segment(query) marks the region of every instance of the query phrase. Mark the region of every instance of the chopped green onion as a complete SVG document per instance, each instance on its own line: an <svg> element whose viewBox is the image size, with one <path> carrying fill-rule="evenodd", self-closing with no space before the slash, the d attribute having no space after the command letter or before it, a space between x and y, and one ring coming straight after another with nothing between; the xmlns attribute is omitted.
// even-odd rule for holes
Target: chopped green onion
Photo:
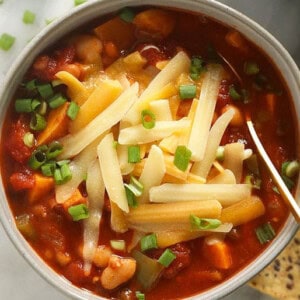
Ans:
<svg viewBox="0 0 300 300"><path fill-rule="evenodd" d="M40 131L46 128L47 124L47 123L44 117L36 113L36 114L33 115L30 122L30 127L31 129L36 131Z"/></svg>
<svg viewBox="0 0 300 300"><path fill-rule="evenodd" d="M140 152L140 146L136 145L134 146L129 146L128 149L128 163L136 163L141 161Z"/></svg>
<svg viewBox="0 0 300 300"><path fill-rule="evenodd" d="M63 183L64 183L72 179L72 174L70 169L69 164L66 164L62 165L60 169L62 177Z"/></svg>
<svg viewBox="0 0 300 300"><path fill-rule="evenodd" d="M123 240L110 240L110 244L113 249L121 251L125 251L126 247L125 241Z"/></svg>
<svg viewBox="0 0 300 300"><path fill-rule="evenodd" d="M192 229L197 230L203 230L214 229L218 228L221 224L221 221L217 219L200 218L194 215L190 215L190 221Z"/></svg>
<svg viewBox="0 0 300 300"><path fill-rule="evenodd" d="M65 160L57 161L56 164L60 167L66 164L69 164L70 162L70 160L66 159Z"/></svg>
<svg viewBox="0 0 300 300"><path fill-rule="evenodd" d="M37 87L38 91L42 98L47 99L53 96L53 92L54 94L51 84L46 83L48 84L37 85Z"/></svg>
<svg viewBox="0 0 300 300"><path fill-rule="evenodd" d="M141 293L140 291L136 291L136 298L139 300L145 300L145 294Z"/></svg>
<svg viewBox="0 0 300 300"><path fill-rule="evenodd" d="M75 120L75 118L76 118L80 108L76 103L72 101L69 106L67 110L67 115L71 120Z"/></svg>
<svg viewBox="0 0 300 300"><path fill-rule="evenodd" d="M26 146L31 148L32 147L33 147L35 143L35 139L33 134L31 132L27 132L23 137L23 141Z"/></svg>
<svg viewBox="0 0 300 300"><path fill-rule="evenodd" d="M77 6L82 4L86 2L88 0L74 0L74 5Z"/></svg>
<svg viewBox="0 0 300 300"><path fill-rule="evenodd" d="M38 108L37 113L39 113L41 115L45 115L47 111L47 103L45 101L41 101L43 102L40 102L40 106Z"/></svg>
<svg viewBox="0 0 300 300"><path fill-rule="evenodd" d="M67 99L60 94L57 94L55 95L48 100L49 106L53 109L57 108L64 104L67 100Z"/></svg>
<svg viewBox="0 0 300 300"><path fill-rule="evenodd" d="M295 185L293 181L294 180L292 180L288 177L284 175L281 176L285 184L290 191L294 186Z"/></svg>
<svg viewBox="0 0 300 300"><path fill-rule="evenodd" d="M34 15L36 14L28 10L26 10L23 15L23 22L26 24L33 24L35 20L36 15Z"/></svg>
<svg viewBox="0 0 300 300"><path fill-rule="evenodd" d="M3 50L8 51L13 45L15 41L15 37L6 33L3 33L0 38L0 48Z"/></svg>
<svg viewBox="0 0 300 300"><path fill-rule="evenodd" d="M257 63L252 61L248 61L244 63L244 70L245 74L250 75L255 75L259 73L260 69Z"/></svg>
<svg viewBox="0 0 300 300"><path fill-rule="evenodd" d="M39 100L35 99L33 99L31 103L31 107L32 111L36 111L34 110L37 108L41 105L41 102Z"/></svg>
<svg viewBox="0 0 300 300"><path fill-rule="evenodd" d="M288 161L283 163L281 169L281 171L282 175L287 176L287 177L292 178L298 174L299 173L300 165L298 161L296 160L292 160L294 161Z"/></svg>
<svg viewBox="0 0 300 300"><path fill-rule="evenodd" d="M160 257L159 256L158 262L162 264L164 267L168 267L176 258L176 256L170 249L166 249Z"/></svg>
<svg viewBox="0 0 300 300"><path fill-rule="evenodd" d="M126 186L126 183L124 186L125 188L126 196L129 207L137 207L138 205L137 200L136 202L136 197L132 191Z"/></svg>
<svg viewBox="0 0 300 300"><path fill-rule="evenodd" d="M155 124L156 118L153 112L149 110L143 110L141 113L142 123L143 127L147 129L151 129L155 127Z"/></svg>
<svg viewBox="0 0 300 300"><path fill-rule="evenodd" d="M219 146L217 149L216 155L216 159L221 162L224 160L224 156L225 148L223 146Z"/></svg>
<svg viewBox="0 0 300 300"><path fill-rule="evenodd" d="M57 169L54 170L54 175L53 173L54 180L57 185L60 185L64 183L61 172L61 170L57 168Z"/></svg>
<svg viewBox="0 0 300 300"><path fill-rule="evenodd" d="M157 238L156 234L152 233L154 234L147 235L141 238L140 242L141 250L144 251L152 249L157 249L158 247L157 242Z"/></svg>
<svg viewBox="0 0 300 300"><path fill-rule="evenodd" d="M26 90L31 91L35 90L36 88L36 79L34 79L30 81L25 84L25 86Z"/></svg>
<svg viewBox="0 0 300 300"><path fill-rule="evenodd" d="M191 60L190 72L190 76L193 80L197 80L202 72L205 68L203 64L205 64L204 63L203 59L199 56L193 56Z"/></svg>
<svg viewBox="0 0 300 300"><path fill-rule="evenodd" d="M131 176L130 180L130 184L123 184L137 197L138 197L142 195L143 191L144 188L142 183L137 180L134 176Z"/></svg>
<svg viewBox="0 0 300 300"><path fill-rule="evenodd" d="M73 221L78 221L83 219L87 219L89 216L89 212L87 207L86 204L78 204L80 205L70 206L68 209L69 214L72 216Z"/></svg>
<svg viewBox="0 0 300 300"><path fill-rule="evenodd" d="M183 146L177 146L175 153L174 160L174 165L179 169L182 171L186 171L188 167L189 163L192 153L187 147Z"/></svg>
<svg viewBox="0 0 300 300"><path fill-rule="evenodd" d="M180 85L179 88L179 93L180 97L182 100L187 99L191 99L195 97L196 95L197 88L196 85L192 85L190 84L188 85Z"/></svg>
<svg viewBox="0 0 300 300"><path fill-rule="evenodd" d="M51 142L46 153L47 159L52 159L57 157L63 151L63 147L62 144L57 141L52 141L54 142Z"/></svg>
<svg viewBox="0 0 300 300"><path fill-rule="evenodd" d="M43 151L37 149L33 152L28 161L28 165L34 170L36 170L40 168L46 161L47 160L46 155Z"/></svg>
<svg viewBox="0 0 300 300"><path fill-rule="evenodd" d="M280 195L280 193L277 187L275 186L273 186L272 189L274 192Z"/></svg>
<svg viewBox="0 0 300 300"><path fill-rule="evenodd" d="M271 224L270 223L266 223L256 229L255 228L256 235L258 239L261 244L264 244L268 242L274 238L276 234Z"/></svg>
<svg viewBox="0 0 300 300"><path fill-rule="evenodd" d="M126 7L120 11L119 16L122 20L128 23L131 23L133 20L135 16L135 14L133 10L130 8Z"/></svg>
<svg viewBox="0 0 300 300"><path fill-rule="evenodd" d="M48 146L44 144L39 146L38 146L37 150L41 151L46 153L48 149Z"/></svg>
<svg viewBox="0 0 300 300"><path fill-rule="evenodd" d="M53 176L56 168L56 162L54 161L49 161L45 163L45 164L41 166L41 170L43 175L49 177Z"/></svg>
<svg viewBox="0 0 300 300"><path fill-rule="evenodd" d="M236 87L235 89L234 85L231 85L229 89L229 93L230 97L234 100L240 100L242 96L241 95L241 94L237 92Z"/></svg>
<svg viewBox="0 0 300 300"><path fill-rule="evenodd" d="M28 113L32 112L32 99L17 99L15 102L15 108L16 112L21 113Z"/></svg>
<svg viewBox="0 0 300 300"><path fill-rule="evenodd" d="M262 181L260 180L262 179L257 178L252 174L248 175L246 175L244 182L246 184L252 185L250 186L255 189L260 190Z"/></svg>

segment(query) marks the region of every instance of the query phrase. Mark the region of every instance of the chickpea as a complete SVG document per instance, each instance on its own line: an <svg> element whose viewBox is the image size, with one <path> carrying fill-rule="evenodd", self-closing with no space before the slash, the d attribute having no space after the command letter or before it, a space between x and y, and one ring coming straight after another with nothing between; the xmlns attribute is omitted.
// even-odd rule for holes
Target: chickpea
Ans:
<svg viewBox="0 0 300 300"><path fill-rule="evenodd" d="M111 249L107 246L103 245L99 245L101 246L98 246L95 252L93 259L93 263L98 267L104 268L105 267L108 265L112 253Z"/></svg>
<svg viewBox="0 0 300 300"><path fill-rule="evenodd" d="M91 35L81 35L76 37L75 42L75 49L77 57L85 63L89 64L98 63L100 60L100 53L101 55L103 49L103 45L101 41L96 37Z"/></svg>
<svg viewBox="0 0 300 300"><path fill-rule="evenodd" d="M239 108L233 105L225 105L222 110L222 114L231 109L234 111L234 114L232 119L230 123L233 126L239 127L243 125L244 121L244 118L242 113Z"/></svg>
<svg viewBox="0 0 300 300"><path fill-rule="evenodd" d="M124 283L131 279L134 274L136 270L136 262L134 259L130 258L126 258L120 257L116 255L111 255L108 266L105 268L101 276L101 283L104 288L107 289L111 290Z"/></svg>

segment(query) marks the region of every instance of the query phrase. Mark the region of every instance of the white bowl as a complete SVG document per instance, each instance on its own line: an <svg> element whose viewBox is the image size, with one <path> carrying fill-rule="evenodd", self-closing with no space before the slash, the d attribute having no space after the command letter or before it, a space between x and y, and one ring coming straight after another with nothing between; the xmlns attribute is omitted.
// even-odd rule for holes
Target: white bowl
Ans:
<svg viewBox="0 0 300 300"><path fill-rule="evenodd" d="M241 13L218 2L211 0L142 0L99 0L81 6L61 19L55 21L31 41L15 62L8 73L0 92L0 120L2 125L7 107L26 71L30 66L37 55L66 34L75 30L74 24L78 27L97 17L116 11L125 6L152 5L181 8L195 12L199 12L222 22L238 30L250 39L255 44L260 46L270 57L280 70L291 93L298 122L298 129L297 144L299 150L300 140L299 136L300 128L300 76L298 68L286 50L275 38L259 25ZM0 219L8 235L20 253L45 279L63 292L76 299L102 299L102 298L78 288L52 270L33 250L16 228L13 216L7 202L3 186L0 186ZM292 238L298 227L292 216L290 216L279 234L267 249L246 267L229 279L221 284L189 299L218 299L230 293L248 281L274 259ZM298 180L296 195L299 204L300 194L300 185Z"/></svg>

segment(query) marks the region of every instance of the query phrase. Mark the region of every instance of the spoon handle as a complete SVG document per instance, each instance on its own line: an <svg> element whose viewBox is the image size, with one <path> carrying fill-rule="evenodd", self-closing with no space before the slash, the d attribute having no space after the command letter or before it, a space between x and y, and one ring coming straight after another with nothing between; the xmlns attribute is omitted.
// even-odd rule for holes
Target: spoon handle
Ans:
<svg viewBox="0 0 300 300"><path fill-rule="evenodd" d="M278 172L274 166L265 150L260 141L254 128L252 121L248 120L247 123L248 129L260 155L268 168L275 183L281 195L286 202L289 206L292 213L297 223L300 223L300 208L285 184Z"/></svg>

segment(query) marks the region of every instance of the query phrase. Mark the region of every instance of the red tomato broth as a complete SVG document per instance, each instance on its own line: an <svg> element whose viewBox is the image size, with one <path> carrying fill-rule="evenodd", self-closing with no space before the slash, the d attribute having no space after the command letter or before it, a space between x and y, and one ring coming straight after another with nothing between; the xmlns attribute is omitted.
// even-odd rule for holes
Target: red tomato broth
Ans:
<svg viewBox="0 0 300 300"><path fill-rule="evenodd" d="M179 11L173 12L177 20L175 29L166 40L148 39L138 33L133 48L140 49L149 44L153 44L162 51L148 50L143 55L148 59L148 63L153 65L157 62L173 56L176 47L181 47L191 55L200 55L207 61L211 60L209 49L212 45L215 51L227 59L241 78L241 83L228 66L224 66L230 75L221 85L216 111L219 115L223 107L229 104L233 104L243 111L244 116L250 114L253 120L258 124L256 128L265 148L278 169L284 161L294 159L296 154L295 131L291 118L293 111L290 94L278 70L261 49L244 38L245 48L234 48L225 41L225 36L231 29L218 22L201 15L194 15ZM12 189L9 178L14 172L22 172L27 166L23 158L16 161L7 154L6 142L10 136L10 128L19 120L11 104L2 130L1 157L1 166L4 185L12 212L15 217L25 214L29 214L35 234L33 239L27 239L31 246L46 262L53 269L76 285L107 298L115 297L122 300L121 294L126 287L132 291L130 299L135 299L134 292L141 288L134 278L117 289L110 291L103 289L96 278L101 276L102 270L93 265L91 273L87 278L83 272L83 260L80 252L83 244L83 229L82 222L72 222L55 202L53 193L31 205L23 191L17 192ZM153 289L146 291L146 299L172 299L190 296L215 286L231 277L256 258L269 244L260 245L255 233L255 228L270 221L277 235L290 213L282 198L273 191L273 184L265 167L260 162L259 166L262 180L262 187L260 191L253 191L263 200L266 210L265 215L235 228L235 234L228 234L225 239L230 248L233 261L232 267L227 270L220 270L212 265L203 252L204 239L200 238L185 243L191 252L191 263L171 279L160 278ZM265 96L269 91L253 88L253 77L246 75L243 71L245 60L256 61L269 83L281 93L276 96L275 109L271 114L265 100ZM110 228L110 209L105 207L100 227L99 244L109 245L110 239L124 239L127 245L131 242L132 234L130 230L124 234L116 233ZM48 65L46 73L42 76L37 71L33 74L46 82L55 72L69 63L77 63L72 48L59 47L54 56L56 60L53 68ZM229 126L224 135L221 144L243 140L247 148L255 149L245 124L240 127ZM228 87L233 84L248 90L250 101L246 104L231 99ZM58 251L70 256L71 261L64 266L59 264L56 257ZM121 53L130 53L131 49L119 49ZM128 257L128 253L116 252L116 254ZM14 145L20 145L19 141L16 137ZM27 75L32 79L32 69ZM61 59L56 57L63 53ZM277 135L280 128L283 132ZM28 126L28 120L24 123ZM184 107L183 111L189 110ZM244 167L244 177L246 172Z"/></svg>

